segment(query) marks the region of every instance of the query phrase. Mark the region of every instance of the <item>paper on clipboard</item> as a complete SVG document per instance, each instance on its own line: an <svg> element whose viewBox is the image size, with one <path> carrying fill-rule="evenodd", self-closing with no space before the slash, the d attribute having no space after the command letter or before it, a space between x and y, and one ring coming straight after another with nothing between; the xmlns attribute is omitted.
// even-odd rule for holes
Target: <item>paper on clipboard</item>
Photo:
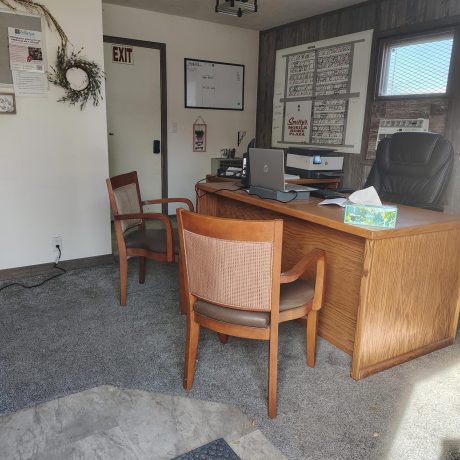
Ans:
<svg viewBox="0 0 460 460"><path fill-rule="evenodd" d="M37 72L44 73L43 49L42 38L42 32L10 27L8 29L8 35L10 62L11 71L18 71Z"/></svg>
<svg viewBox="0 0 460 460"><path fill-rule="evenodd" d="M44 49L44 44L42 32L31 30L9 27L8 34L10 64L13 80L13 84L16 96L41 97L46 97L49 87L46 73L45 72L46 63Z"/></svg>
<svg viewBox="0 0 460 460"><path fill-rule="evenodd" d="M12 73L14 89L16 96L37 97L47 97L49 88L47 77L45 73L18 71L13 71Z"/></svg>

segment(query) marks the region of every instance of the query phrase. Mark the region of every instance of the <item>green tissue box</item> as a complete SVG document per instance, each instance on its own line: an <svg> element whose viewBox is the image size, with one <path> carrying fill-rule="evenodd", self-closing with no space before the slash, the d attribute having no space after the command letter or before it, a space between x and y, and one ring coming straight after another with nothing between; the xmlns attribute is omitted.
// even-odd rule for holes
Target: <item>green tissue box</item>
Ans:
<svg viewBox="0 0 460 460"><path fill-rule="evenodd" d="M351 204L346 204L344 218L344 222L348 224L382 227L387 228L395 228L397 217L397 208L394 206L386 206L364 205L349 203Z"/></svg>

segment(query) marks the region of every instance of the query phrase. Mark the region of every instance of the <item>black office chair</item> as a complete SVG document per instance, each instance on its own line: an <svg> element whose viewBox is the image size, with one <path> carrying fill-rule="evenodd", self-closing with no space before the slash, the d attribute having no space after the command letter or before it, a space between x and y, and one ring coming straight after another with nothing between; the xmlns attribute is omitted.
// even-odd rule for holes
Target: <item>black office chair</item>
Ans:
<svg viewBox="0 0 460 460"><path fill-rule="evenodd" d="M454 159L454 151L451 143L440 135L435 133L419 132L395 133L391 138L386 138L380 141L376 153L376 158L364 187L374 186L382 200L423 208L441 211L443 210L442 201L452 172Z"/></svg>

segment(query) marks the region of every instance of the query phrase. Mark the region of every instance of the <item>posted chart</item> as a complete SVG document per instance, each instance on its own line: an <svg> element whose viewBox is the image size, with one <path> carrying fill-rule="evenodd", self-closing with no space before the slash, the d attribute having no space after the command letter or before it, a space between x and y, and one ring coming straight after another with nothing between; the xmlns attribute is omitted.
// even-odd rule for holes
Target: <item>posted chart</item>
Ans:
<svg viewBox="0 0 460 460"><path fill-rule="evenodd" d="M373 30L343 36L277 51L273 111L272 146L279 147L299 146L333 148L340 152L359 153L361 148L361 142L367 91L370 55Z"/></svg>

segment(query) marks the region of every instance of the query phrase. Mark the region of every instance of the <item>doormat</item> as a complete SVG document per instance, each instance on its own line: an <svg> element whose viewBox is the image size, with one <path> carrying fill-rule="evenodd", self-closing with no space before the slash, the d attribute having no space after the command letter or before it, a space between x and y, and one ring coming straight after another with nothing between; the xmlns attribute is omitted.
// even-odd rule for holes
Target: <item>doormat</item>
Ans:
<svg viewBox="0 0 460 460"><path fill-rule="evenodd" d="M197 448L189 452L176 457L172 460L241 460L239 456L233 451L223 438L220 438L207 444Z"/></svg>

